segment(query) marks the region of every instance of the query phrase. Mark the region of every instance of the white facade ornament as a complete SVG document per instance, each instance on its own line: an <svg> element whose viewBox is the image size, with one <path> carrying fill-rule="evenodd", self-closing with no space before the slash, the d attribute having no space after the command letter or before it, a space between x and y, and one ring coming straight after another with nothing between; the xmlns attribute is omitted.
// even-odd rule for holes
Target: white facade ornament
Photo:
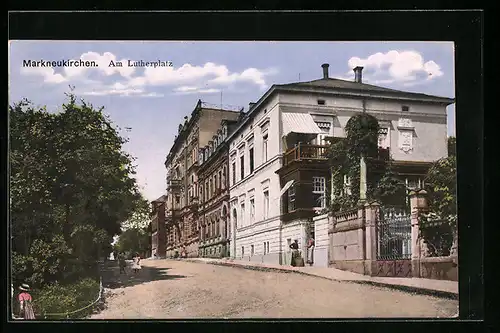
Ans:
<svg viewBox="0 0 500 333"><path fill-rule="evenodd" d="M413 144L412 146L413 140L413 131L411 130L400 130L399 133L399 147L403 152L408 153L413 150Z"/></svg>
<svg viewBox="0 0 500 333"><path fill-rule="evenodd" d="M408 118L400 118L398 123L398 127L411 128L413 128L412 120Z"/></svg>

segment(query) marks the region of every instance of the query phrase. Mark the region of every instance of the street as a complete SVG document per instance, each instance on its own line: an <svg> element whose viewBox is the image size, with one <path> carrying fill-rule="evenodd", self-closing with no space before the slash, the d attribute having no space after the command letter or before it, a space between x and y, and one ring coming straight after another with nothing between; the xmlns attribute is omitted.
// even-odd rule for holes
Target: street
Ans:
<svg viewBox="0 0 500 333"><path fill-rule="evenodd" d="M208 319L237 318L365 318L412 317L443 318L453 316L457 311L458 301L409 293L366 285L331 281L324 279L292 273L268 272L173 260L142 260L142 271L135 275L128 266L126 275L119 275L116 264L105 272L103 279L106 290L106 307L102 312L93 315L90 319L187 319L204 318Z"/></svg>

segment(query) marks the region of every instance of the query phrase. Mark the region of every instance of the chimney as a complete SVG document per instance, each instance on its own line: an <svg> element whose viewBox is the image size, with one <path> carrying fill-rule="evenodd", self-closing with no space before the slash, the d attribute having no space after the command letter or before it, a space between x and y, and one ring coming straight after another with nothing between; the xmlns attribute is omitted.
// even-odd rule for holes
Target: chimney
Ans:
<svg viewBox="0 0 500 333"><path fill-rule="evenodd" d="M354 81L358 83L362 83L362 73L363 67L359 66L358 66L353 69L353 70L355 74L355 79Z"/></svg>
<svg viewBox="0 0 500 333"><path fill-rule="evenodd" d="M329 64L325 63L326 64L322 64L323 72L323 79L328 79L329 77Z"/></svg>

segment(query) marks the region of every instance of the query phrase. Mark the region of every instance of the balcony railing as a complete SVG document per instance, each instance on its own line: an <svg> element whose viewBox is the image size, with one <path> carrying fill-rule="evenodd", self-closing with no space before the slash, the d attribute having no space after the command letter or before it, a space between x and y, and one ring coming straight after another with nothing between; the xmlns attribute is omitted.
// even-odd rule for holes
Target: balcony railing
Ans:
<svg viewBox="0 0 500 333"><path fill-rule="evenodd" d="M284 155L284 166L294 161L313 160L326 160L327 156L328 146L318 145L305 144L299 143L297 146L287 151Z"/></svg>

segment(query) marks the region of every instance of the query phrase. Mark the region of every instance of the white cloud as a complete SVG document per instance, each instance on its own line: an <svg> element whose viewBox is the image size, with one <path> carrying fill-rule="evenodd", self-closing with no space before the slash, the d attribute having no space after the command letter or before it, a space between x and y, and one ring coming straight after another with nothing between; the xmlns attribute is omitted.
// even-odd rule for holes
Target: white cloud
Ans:
<svg viewBox="0 0 500 333"><path fill-rule="evenodd" d="M202 88L194 86L182 86L175 88L173 91L178 94L193 94L197 93L198 94L205 94L216 93L220 92L220 89L210 88Z"/></svg>
<svg viewBox="0 0 500 333"><path fill-rule="evenodd" d="M42 77L44 82L49 83L54 83L56 84L66 82L67 80L64 76L60 74L56 74L53 68L47 67L22 67L21 69L21 73L25 75L33 75L40 76Z"/></svg>
<svg viewBox="0 0 500 333"><path fill-rule="evenodd" d="M137 67L127 67L127 59L122 59L123 67L109 67L110 61L117 62L117 56L109 52L101 54L94 52L86 52L79 57L86 61L95 61L99 66L92 68L80 67L66 67L61 74L55 74L53 68L30 68L30 74L42 76L44 82L59 83L70 81L77 86L83 86L84 94L97 95L111 95L155 97L161 96L156 93L147 92L148 88L154 86L176 86L172 91L183 94L192 93L206 94L219 92L223 88L228 88L239 82L244 82L256 85L263 89L267 88L266 77L277 73L276 69L266 69L248 68L238 72L232 72L224 65L208 62L203 65L194 65L187 63L177 68L173 67L146 67L141 75L135 75ZM120 78L113 82L104 84L106 77L118 74ZM97 81L95 77L90 78L89 73L93 72L103 75Z"/></svg>
<svg viewBox="0 0 500 333"><path fill-rule="evenodd" d="M364 76L364 80L372 83L379 84L399 82L408 86L417 84L437 78L443 75L440 66L431 60L426 62L421 54L415 51L397 51L393 50L386 53L375 53L366 58L362 59L358 57L349 58L348 65L351 69L357 66L364 66L364 72L368 72ZM353 76L352 70L347 75Z"/></svg>
<svg viewBox="0 0 500 333"><path fill-rule="evenodd" d="M81 55L79 59L86 61L93 61L97 63L98 67L65 67L64 70L66 76L71 77L81 76L87 72L91 70L96 70L104 75L109 76L114 74L118 74L124 77L130 77L133 73L135 71L135 67L127 67L127 59L118 60L116 56L110 52L106 52L101 55L95 52L88 52ZM116 64L119 60L124 66L122 67L110 66L111 61Z"/></svg>

